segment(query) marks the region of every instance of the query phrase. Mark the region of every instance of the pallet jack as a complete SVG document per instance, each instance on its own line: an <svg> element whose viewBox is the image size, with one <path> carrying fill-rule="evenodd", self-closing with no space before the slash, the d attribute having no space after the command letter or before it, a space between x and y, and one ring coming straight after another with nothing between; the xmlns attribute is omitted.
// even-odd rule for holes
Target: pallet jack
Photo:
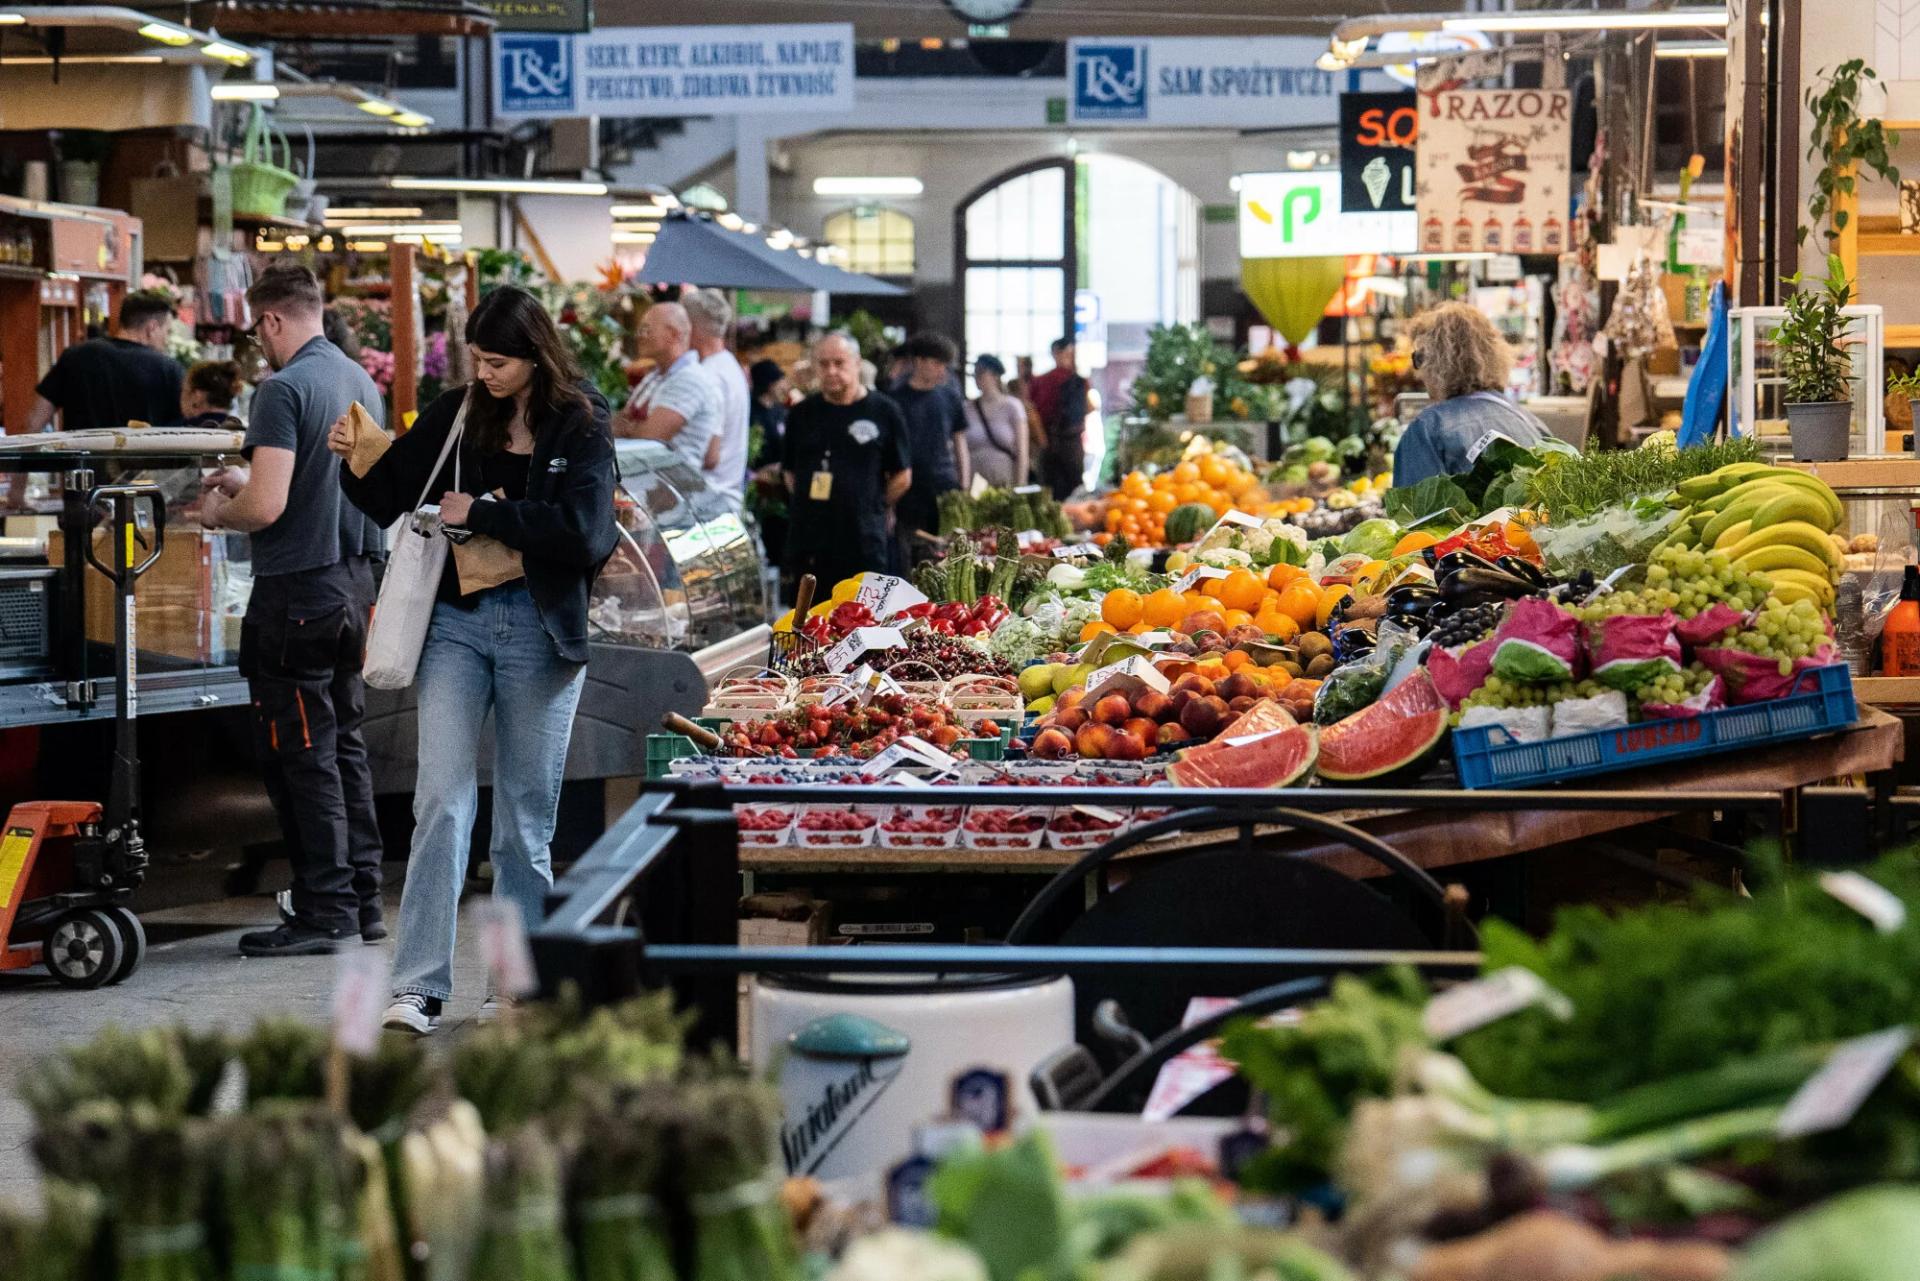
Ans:
<svg viewBox="0 0 1920 1281"><path fill-rule="evenodd" d="M86 990L125 980L146 954L146 936L128 901L144 878L149 860L141 833L136 719L138 711L134 583L161 555L166 515L164 493L151 482L94 486L90 469L67 473L62 523L66 537L84 547L86 561L113 583L115 604L115 742L107 801L30 801L13 806L0 829L0 971L19 970L42 962L59 984ZM100 561L91 535L103 503L112 511L108 546L116 552L113 566ZM86 677L83 657L79 679L67 685L68 707L88 709L97 701L97 685ZM152 506L152 547L143 560L134 560L140 541L136 514L143 503Z"/></svg>

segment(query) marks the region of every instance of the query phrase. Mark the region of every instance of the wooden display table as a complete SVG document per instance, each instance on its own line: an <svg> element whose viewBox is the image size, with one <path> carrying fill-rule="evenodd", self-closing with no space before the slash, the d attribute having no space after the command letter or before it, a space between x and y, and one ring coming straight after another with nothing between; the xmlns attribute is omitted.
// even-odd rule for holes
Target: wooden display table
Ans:
<svg viewBox="0 0 1920 1281"><path fill-rule="evenodd" d="M1905 454L1855 457L1830 462L1796 462L1782 459L1779 465L1810 473L1824 482L1843 498L1881 495L1920 496L1920 458Z"/></svg>

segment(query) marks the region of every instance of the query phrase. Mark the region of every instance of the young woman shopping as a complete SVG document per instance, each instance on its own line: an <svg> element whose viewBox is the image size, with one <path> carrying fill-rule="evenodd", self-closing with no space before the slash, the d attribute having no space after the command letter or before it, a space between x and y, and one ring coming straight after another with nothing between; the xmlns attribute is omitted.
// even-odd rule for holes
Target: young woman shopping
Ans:
<svg viewBox="0 0 1920 1281"><path fill-rule="evenodd" d="M419 734L414 833L397 930L394 997L384 1024L422 1034L433 1031L449 997L457 915L478 804L477 765L483 722L494 714L492 859L496 895L517 905L529 927L537 923L552 879L549 853L571 727L586 671L588 587L615 545L613 450L606 401L586 386L564 340L539 302L525 291L504 286L484 298L465 326L477 381L442 396L360 476L343 464L340 481L349 500L384 526L408 514L423 490L438 500L440 518L457 542L442 579L416 676ZM330 434L329 447L345 460L353 454L354 432L344 417ZM436 474L432 474L454 429L463 435Z"/></svg>
<svg viewBox="0 0 1920 1281"><path fill-rule="evenodd" d="M992 486L1006 488L1027 484L1028 467L1028 427L1026 406L1006 391L1004 363L989 353L977 357L974 372L979 395L964 405L968 452L974 472Z"/></svg>

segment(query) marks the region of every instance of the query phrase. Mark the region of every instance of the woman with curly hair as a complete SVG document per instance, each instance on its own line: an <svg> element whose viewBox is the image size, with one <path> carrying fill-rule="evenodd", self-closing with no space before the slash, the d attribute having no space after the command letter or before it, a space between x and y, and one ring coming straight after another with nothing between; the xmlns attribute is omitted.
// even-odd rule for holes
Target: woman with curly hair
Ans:
<svg viewBox="0 0 1920 1281"><path fill-rule="evenodd" d="M1503 439L1528 448L1547 440L1550 434L1538 419L1509 400L1504 392L1512 361L1507 345L1480 311L1466 304L1447 301L1416 316L1410 326L1413 368L1425 383L1433 403L1409 424L1396 449L1393 472L1395 486L1410 486L1432 476L1466 473L1492 441Z"/></svg>

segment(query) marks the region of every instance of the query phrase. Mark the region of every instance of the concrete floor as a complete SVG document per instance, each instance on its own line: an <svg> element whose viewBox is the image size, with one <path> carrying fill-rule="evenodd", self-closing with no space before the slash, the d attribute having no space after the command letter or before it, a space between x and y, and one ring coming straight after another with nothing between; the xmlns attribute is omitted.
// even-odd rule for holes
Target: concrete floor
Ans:
<svg viewBox="0 0 1920 1281"><path fill-rule="evenodd" d="M321 957L262 960L241 958L236 951L239 934L273 923L274 909L270 897L224 898L216 888L205 901L139 913L151 941L143 966L120 985L87 992L63 989L40 969L0 974L0 1149L0 1202L37 1203L38 1174L28 1149L31 1125L17 1095L17 1083L41 1055L86 1039L112 1023L134 1028L177 1022L194 1026L242 1028L265 1014L294 1014L322 1022L328 1018L338 959ZM455 997L442 1024L442 1034L473 1018L484 995L485 972L474 929L462 929L455 969ZM400 866L389 865L388 921L397 913ZM154 881L192 874L189 868L156 868ZM283 863L270 869L265 884L284 884ZM148 888L179 898L179 886L150 883ZM217 884L217 877L202 874L192 879Z"/></svg>

